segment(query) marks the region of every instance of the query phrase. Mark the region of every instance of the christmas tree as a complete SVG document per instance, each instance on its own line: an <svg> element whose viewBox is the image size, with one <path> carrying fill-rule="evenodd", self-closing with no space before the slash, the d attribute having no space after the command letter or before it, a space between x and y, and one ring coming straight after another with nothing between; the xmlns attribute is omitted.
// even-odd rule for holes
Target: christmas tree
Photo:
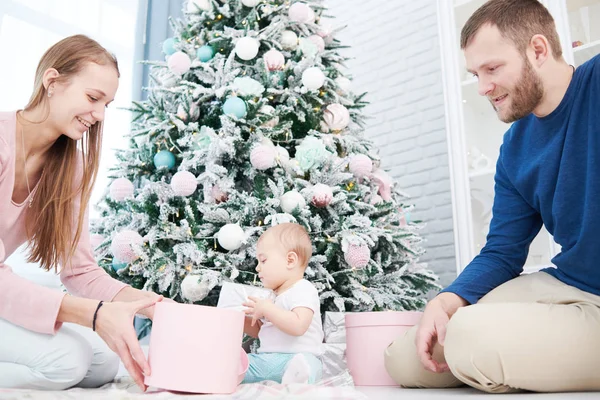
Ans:
<svg viewBox="0 0 600 400"><path fill-rule="evenodd" d="M315 251L304 276L318 288L323 311L417 310L425 305L425 292L438 288L436 276L419 262L421 223L407 219L411 207L383 168L374 145L365 138L364 94L353 94L349 77L344 74L346 58L339 54L343 47L323 19L325 10L322 0L190 0L185 6L185 17L171 22L175 35L163 43L166 62L152 62L147 100L132 104L134 117L129 148L118 152L118 164L112 169L112 182L99 206L102 217L92 227L99 264L118 279L141 289L151 290L182 302L215 305L223 281L260 285L256 273L255 244L265 226L285 222L296 222L308 229Z"/></svg>

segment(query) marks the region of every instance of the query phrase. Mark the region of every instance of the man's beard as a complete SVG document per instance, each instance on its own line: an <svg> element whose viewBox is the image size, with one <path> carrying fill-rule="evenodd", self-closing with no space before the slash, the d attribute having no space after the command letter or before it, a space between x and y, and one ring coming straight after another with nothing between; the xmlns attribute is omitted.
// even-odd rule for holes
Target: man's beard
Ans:
<svg viewBox="0 0 600 400"><path fill-rule="evenodd" d="M513 90L509 95L510 104L508 109L503 112L499 112L492 100L492 105L497 113L500 120L506 123L511 123L525 117L533 112L542 100L544 93L543 85L539 76L537 75L528 59L524 57L524 65L522 69L522 73L520 78Z"/></svg>

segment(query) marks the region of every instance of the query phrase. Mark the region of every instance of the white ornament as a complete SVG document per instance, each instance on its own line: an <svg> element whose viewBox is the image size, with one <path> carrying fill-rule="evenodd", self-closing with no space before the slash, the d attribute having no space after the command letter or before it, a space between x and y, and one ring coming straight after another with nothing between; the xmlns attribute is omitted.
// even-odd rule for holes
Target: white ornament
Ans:
<svg viewBox="0 0 600 400"><path fill-rule="evenodd" d="M260 145L255 147L251 152L250 157L250 161L253 167L258 170L265 170L271 168L275 165L275 160L276 154L275 150L273 146L265 145Z"/></svg>
<svg viewBox="0 0 600 400"><path fill-rule="evenodd" d="M173 175L171 182L171 186L176 195L181 196L189 196L194 193L197 187L197 183L196 178L191 172L187 171L180 171Z"/></svg>
<svg viewBox="0 0 600 400"><path fill-rule="evenodd" d="M318 35L312 35L307 38L317 47L317 48L319 52L323 52L325 48L325 43L322 37Z"/></svg>
<svg viewBox="0 0 600 400"><path fill-rule="evenodd" d="M118 201L122 201L128 198L133 198L134 191L134 187L133 183L126 178L118 178L111 184L110 189L110 196L113 200Z"/></svg>
<svg viewBox="0 0 600 400"><path fill-rule="evenodd" d="M276 146L275 148L276 156L276 161L282 166L286 166L289 162L290 158L289 157L289 152L284 148L280 146Z"/></svg>
<svg viewBox="0 0 600 400"><path fill-rule="evenodd" d="M302 23L314 23L316 18L314 11L308 5L303 3L297 2L292 5L289 9L288 14L291 21Z"/></svg>
<svg viewBox="0 0 600 400"><path fill-rule="evenodd" d="M317 67L310 67L303 72L302 77L302 83L310 90L316 90L322 87L325 81L325 76L323 72Z"/></svg>
<svg viewBox="0 0 600 400"><path fill-rule="evenodd" d="M260 0L241 0L241 1L244 6L252 8L253 7L257 6L260 2Z"/></svg>
<svg viewBox="0 0 600 400"><path fill-rule="evenodd" d="M283 48L287 50L294 50L297 48L298 44L298 37L295 32L288 30L287 30L282 33L281 39L280 41Z"/></svg>
<svg viewBox="0 0 600 400"><path fill-rule="evenodd" d="M349 112L347 108L340 104L335 103L327 106L323 116L325 122L329 127L333 131L340 131L346 128L349 124L350 120L350 116Z"/></svg>
<svg viewBox="0 0 600 400"><path fill-rule="evenodd" d="M210 0L189 0L187 4L187 12L190 13L194 13L198 12L198 8L199 9L203 11L210 11L212 7L211 4Z"/></svg>
<svg viewBox="0 0 600 400"><path fill-rule="evenodd" d="M133 246L140 246L143 242L143 238L138 234L140 233L130 230L122 230L114 236L111 245L111 251L114 257L121 262L125 263L129 263L135 260L138 256Z"/></svg>
<svg viewBox="0 0 600 400"><path fill-rule="evenodd" d="M351 244L346 251L344 255L344 258L351 268L363 268L367 266L369 262L370 258L370 251L369 247L365 244L355 245L357 244Z"/></svg>
<svg viewBox="0 0 600 400"><path fill-rule="evenodd" d="M167 63L170 70L174 75L180 76L184 74L190 70L191 66L191 60L189 56L184 52L178 51L171 55L168 59Z"/></svg>
<svg viewBox="0 0 600 400"><path fill-rule="evenodd" d="M237 224L227 224L222 227L219 231L217 235L217 239L220 246L229 251L235 250L239 248L242 244L244 240L245 236L244 230Z"/></svg>
<svg viewBox="0 0 600 400"><path fill-rule="evenodd" d="M250 37L245 37L238 40L236 44L235 49L236 55L240 58L244 60L250 60L255 58L258 52L260 45L259 41L257 39Z"/></svg>
<svg viewBox="0 0 600 400"><path fill-rule="evenodd" d="M334 80L335 84L336 84L337 88L336 92L341 95L346 95L350 93L351 87L351 82L348 78L341 76L340 76Z"/></svg>
<svg viewBox="0 0 600 400"><path fill-rule="evenodd" d="M354 176L358 178L362 178L369 175L372 171L373 165L372 161L367 155L359 154L354 156L350 159L349 166L349 170Z"/></svg>
<svg viewBox="0 0 600 400"><path fill-rule="evenodd" d="M202 276L200 275L189 274L182 280L181 287L181 292L183 297L188 301L195 302L203 300L208 294L212 288L208 282L202 280Z"/></svg>
<svg viewBox="0 0 600 400"><path fill-rule="evenodd" d="M297 207L301 210L306 206L306 202L304 198L300 193L295 190L287 192L280 197L280 201L281 209L285 212L291 214Z"/></svg>
<svg viewBox="0 0 600 400"><path fill-rule="evenodd" d="M260 97L266 88L262 84L254 79L246 76L244 77L239 77L235 78L233 82L233 86L239 95L246 96Z"/></svg>

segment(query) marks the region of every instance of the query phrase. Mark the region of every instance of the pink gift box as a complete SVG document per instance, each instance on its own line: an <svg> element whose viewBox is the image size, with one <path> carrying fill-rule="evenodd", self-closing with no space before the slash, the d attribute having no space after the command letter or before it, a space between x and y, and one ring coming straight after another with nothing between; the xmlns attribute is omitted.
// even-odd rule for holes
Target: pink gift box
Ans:
<svg viewBox="0 0 600 400"><path fill-rule="evenodd" d="M345 314L346 338L346 356L348 368L357 386L398 386L392 379L387 372L384 365L384 353L386 348L397 338L413 326L417 324L422 316L422 312L406 312L386 311L384 312L361 312Z"/></svg>
<svg viewBox="0 0 600 400"><path fill-rule="evenodd" d="M243 334L244 314L239 311L196 305L158 302L155 309L148 359L151 367L151 375L145 378L146 385L168 390L193 393L232 394L241 382L248 367L248 358L241 346Z"/></svg>

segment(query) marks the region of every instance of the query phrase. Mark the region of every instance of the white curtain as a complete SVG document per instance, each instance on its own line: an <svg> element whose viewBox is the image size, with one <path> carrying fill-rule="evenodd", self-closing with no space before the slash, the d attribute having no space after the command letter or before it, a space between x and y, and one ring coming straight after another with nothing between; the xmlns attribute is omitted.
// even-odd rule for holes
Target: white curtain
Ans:
<svg viewBox="0 0 600 400"><path fill-rule="evenodd" d="M140 7L141 0L0 0L0 53L2 60L0 64L0 110L7 111L22 108L27 102L32 90L35 71L39 60L45 51L53 44L65 37L75 34L87 34L117 56L121 73L120 84L114 103L110 105L107 111L104 131L103 150L100 172L92 198L92 206L100 199L108 182L108 168L115 163L114 149L125 147L127 143L123 136L130 130L130 112L119 109L131 106L134 65L140 60L134 59L136 40L136 24ZM57 277L52 274L43 273L37 266L26 264L22 248L6 261L16 273L51 287L58 284ZM96 217L94 207L90 207L90 217Z"/></svg>

